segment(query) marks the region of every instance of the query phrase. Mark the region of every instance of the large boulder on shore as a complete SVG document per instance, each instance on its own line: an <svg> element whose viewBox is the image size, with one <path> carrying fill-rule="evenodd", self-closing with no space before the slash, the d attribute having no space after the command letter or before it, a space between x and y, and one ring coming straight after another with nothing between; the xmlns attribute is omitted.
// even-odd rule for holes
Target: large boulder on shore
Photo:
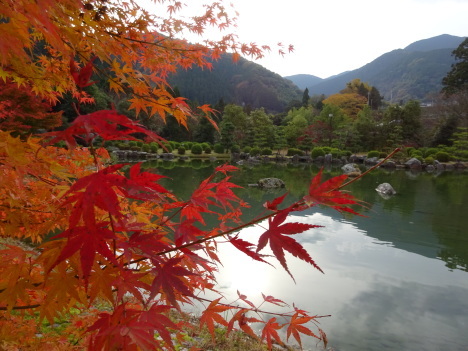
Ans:
<svg viewBox="0 0 468 351"><path fill-rule="evenodd" d="M422 163L416 158L411 158L411 159L406 162L405 161L405 166L409 168L416 169L420 169L422 167Z"/></svg>
<svg viewBox="0 0 468 351"><path fill-rule="evenodd" d="M263 188L281 188L285 187L285 184L283 180L276 178L263 178L258 181L258 187Z"/></svg>

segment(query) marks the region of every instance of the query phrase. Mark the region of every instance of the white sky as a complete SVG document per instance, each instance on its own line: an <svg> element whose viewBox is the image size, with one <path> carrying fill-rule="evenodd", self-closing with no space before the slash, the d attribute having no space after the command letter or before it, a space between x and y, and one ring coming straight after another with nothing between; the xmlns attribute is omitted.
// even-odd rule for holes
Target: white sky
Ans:
<svg viewBox="0 0 468 351"><path fill-rule="evenodd" d="M231 0L239 14L237 33L241 41L249 43L267 44L274 48L276 43L293 44L296 51L283 57L273 51L263 59L255 61L270 70L284 76L296 74L309 74L324 78L350 70L359 68L387 52L405 47L416 41L444 34L448 34L463 37L468 36L468 0L280 0ZM211 0L186 0L189 12L195 7ZM146 3L150 0L138 0ZM224 0L227 6L230 0Z"/></svg>
<svg viewBox="0 0 468 351"><path fill-rule="evenodd" d="M387 52L404 47L416 41L443 34L447 34L464 37L468 35L468 0L320 0L234 0L234 5L240 14L238 25L238 31L240 38L246 41L275 43L280 42L293 44L296 52L282 57L273 52L266 58L256 62L270 70L284 76L296 74L310 74L323 78L361 67Z"/></svg>

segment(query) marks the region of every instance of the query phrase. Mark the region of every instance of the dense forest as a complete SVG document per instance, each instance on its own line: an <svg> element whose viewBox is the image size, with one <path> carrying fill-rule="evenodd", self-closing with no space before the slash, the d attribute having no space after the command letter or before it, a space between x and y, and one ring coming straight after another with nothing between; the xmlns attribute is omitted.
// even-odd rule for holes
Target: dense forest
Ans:
<svg viewBox="0 0 468 351"><path fill-rule="evenodd" d="M271 112L275 113L282 112L290 101L301 97L302 92L291 82L255 63L241 57L234 63L232 55L226 54L211 62L213 66L211 70L194 67L186 70L181 69L168 78L171 85L178 88L183 96L203 104L207 103L214 105L221 99L236 104L253 108L262 107Z"/></svg>

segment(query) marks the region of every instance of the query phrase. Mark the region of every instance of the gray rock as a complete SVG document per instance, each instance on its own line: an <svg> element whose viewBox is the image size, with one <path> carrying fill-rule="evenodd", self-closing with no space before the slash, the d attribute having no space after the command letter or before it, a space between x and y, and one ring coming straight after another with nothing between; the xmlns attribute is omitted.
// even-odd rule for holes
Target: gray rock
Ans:
<svg viewBox="0 0 468 351"><path fill-rule="evenodd" d="M344 174L351 176L357 176L361 175L361 171L357 165L353 163L348 163L341 167L342 171L343 169Z"/></svg>
<svg viewBox="0 0 468 351"><path fill-rule="evenodd" d="M406 162L405 161L405 166L409 167L410 168L420 168L422 167L422 163L416 158L411 158L411 159Z"/></svg>
<svg viewBox="0 0 468 351"><path fill-rule="evenodd" d="M281 179L275 178L262 178L264 179L260 179L257 184L261 188L281 188L285 187L285 183Z"/></svg>
<svg viewBox="0 0 468 351"><path fill-rule="evenodd" d="M433 165L427 165L425 169L427 172L434 172L435 168Z"/></svg>
<svg viewBox="0 0 468 351"><path fill-rule="evenodd" d="M175 158L175 155L172 153L163 153L160 155L162 159L167 160L171 160Z"/></svg>
<svg viewBox="0 0 468 351"><path fill-rule="evenodd" d="M379 158L377 157L373 157L371 158L366 158L364 163L368 165L374 165L378 163L379 162Z"/></svg>
<svg viewBox="0 0 468 351"><path fill-rule="evenodd" d="M396 192L392 186L388 183L383 183L377 186L376 190L383 198L388 198L396 194Z"/></svg>
<svg viewBox="0 0 468 351"><path fill-rule="evenodd" d="M385 163L380 166L380 167L387 168L396 168L397 166L397 164L393 161L386 161Z"/></svg>
<svg viewBox="0 0 468 351"><path fill-rule="evenodd" d="M330 164L332 162L333 158L332 154L326 154L324 158L324 162L328 164Z"/></svg>

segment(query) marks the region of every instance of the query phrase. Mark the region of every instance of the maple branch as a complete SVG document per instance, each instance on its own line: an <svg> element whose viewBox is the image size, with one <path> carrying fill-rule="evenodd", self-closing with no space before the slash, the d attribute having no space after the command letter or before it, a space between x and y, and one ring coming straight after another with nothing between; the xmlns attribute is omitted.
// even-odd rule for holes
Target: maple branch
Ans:
<svg viewBox="0 0 468 351"><path fill-rule="evenodd" d="M381 161L367 170L363 173L349 181L336 188L329 190L329 192L335 191L345 187L361 178L375 169L381 165L395 154L401 150L400 148L396 148L385 158Z"/></svg>
<svg viewBox="0 0 468 351"><path fill-rule="evenodd" d="M20 310L31 309L36 308L41 306L40 304L36 304L34 305L16 306L15 306L10 309L16 310ZM0 311L5 311L9 309L8 307L0 307Z"/></svg>
<svg viewBox="0 0 468 351"><path fill-rule="evenodd" d="M253 312L266 314L270 315L274 315L282 317L291 317L291 313L295 313L292 311L283 313L266 311L251 307L242 307L238 305L233 305L228 303L224 303L218 302L219 305L221 305L235 308L248 310ZM197 297L198 300L201 300L207 302L213 302L214 300L207 299L205 298ZM331 315L322 315L320 316L314 316L314 320L316 318L320 318L331 317Z"/></svg>

